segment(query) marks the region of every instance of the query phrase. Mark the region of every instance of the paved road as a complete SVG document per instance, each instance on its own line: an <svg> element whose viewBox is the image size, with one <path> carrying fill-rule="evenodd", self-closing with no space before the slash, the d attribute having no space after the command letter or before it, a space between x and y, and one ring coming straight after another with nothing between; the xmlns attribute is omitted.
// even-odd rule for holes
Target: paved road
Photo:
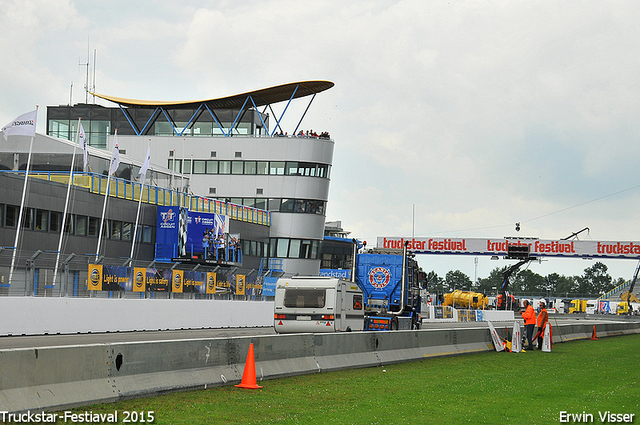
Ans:
<svg viewBox="0 0 640 425"><path fill-rule="evenodd" d="M107 333L42 335L38 336L6 336L0 337L0 350L19 348L40 348L73 345L81 345L107 343L156 341L190 339L206 339L236 336L271 335L276 334L272 326L262 328L236 328L214 329L180 330L123 332Z"/></svg>
<svg viewBox="0 0 640 425"><path fill-rule="evenodd" d="M149 331L78 334L27 336L6 336L0 337L0 350L20 348L36 348L107 343L158 341L189 339L200 339L223 338L242 336L276 335L273 327L263 327L261 328L240 328L181 330ZM575 316L551 315L552 326L555 319L564 323L581 323L596 324L606 320L617 321L640 320L640 316L636 317L600 316ZM441 322L424 324L421 329L454 329L488 327L487 322ZM493 323L497 328L512 327L511 321Z"/></svg>

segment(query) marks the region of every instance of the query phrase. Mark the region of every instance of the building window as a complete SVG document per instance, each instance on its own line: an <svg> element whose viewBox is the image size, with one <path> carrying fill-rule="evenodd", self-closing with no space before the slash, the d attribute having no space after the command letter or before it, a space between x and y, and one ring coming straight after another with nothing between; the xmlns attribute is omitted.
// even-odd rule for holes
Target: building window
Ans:
<svg viewBox="0 0 640 425"><path fill-rule="evenodd" d="M286 213L290 213L294 212L295 199L282 199L282 203L281 203L279 211L282 212Z"/></svg>
<svg viewBox="0 0 640 425"><path fill-rule="evenodd" d="M266 161L257 161L256 164L256 174L261 175L267 175L268 173L269 167L269 163Z"/></svg>
<svg viewBox="0 0 640 425"><path fill-rule="evenodd" d="M169 159L168 162L168 167L166 167L173 171L181 174L182 170L182 160L180 159Z"/></svg>
<svg viewBox="0 0 640 425"><path fill-rule="evenodd" d="M193 163L193 174L205 174L206 172L206 161L204 160L194 160Z"/></svg>
<svg viewBox="0 0 640 425"><path fill-rule="evenodd" d="M151 226L145 225L143 228L143 243L152 243L153 233L153 227Z"/></svg>
<svg viewBox="0 0 640 425"><path fill-rule="evenodd" d="M291 258L300 258L300 250L301 240L295 239L291 239L289 245L289 250L288 257Z"/></svg>
<svg viewBox="0 0 640 425"><path fill-rule="evenodd" d="M89 217L88 224L88 236L91 237L97 237L98 235L99 223L100 219L93 217Z"/></svg>
<svg viewBox="0 0 640 425"><path fill-rule="evenodd" d="M210 187L209 190L209 194L211 195L215 195L216 193L216 188L214 187Z"/></svg>
<svg viewBox="0 0 640 425"><path fill-rule="evenodd" d="M255 175L257 172L256 165L256 161L246 161L244 167L244 174L249 175Z"/></svg>
<svg viewBox="0 0 640 425"><path fill-rule="evenodd" d="M289 239L283 238L278 238L280 239L276 239L277 243L276 248L276 252L275 257L282 258L287 258L288 254L289 243Z"/></svg>
<svg viewBox="0 0 640 425"><path fill-rule="evenodd" d="M243 174L243 161L232 161L231 168L231 174L238 175Z"/></svg>
<svg viewBox="0 0 640 425"><path fill-rule="evenodd" d="M34 209L32 208L25 208L23 212L22 225L21 223L22 228L27 229L31 229L33 228L34 216Z"/></svg>
<svg viewBox="0 0 640 425"><path fill-rule="evenodd" d="M131 234L133 226L133 224L131 223L125 222L124 224L123 222L122 233L122 240L129 241L132 239L132 234Z"/></svg>
<svg viewBox="0 0 640 425"><path fill-rule="evenodd" d="M286 164L286 175L301 175L298 171L298 162L292 161L287 161Z"/></svg>
<svg viewBox="0 0 640 425"><path fill-rule="evenodd" d="M320 243L319 241L311 240L292 239L278 238L279 239L272 238L270 241L270 257L277 258L289 258L312 259L317 259Z"/></svg>
<svg viewBox="0 0 640 425"><path fill-rule="evenodd" d="M231 161L219 161L219 165L218 172L220 174L230 174L231 172Z"/></svg>
<svg viewBox="0 0 640 425"><path fill-rule="evenodd" d="M86 134L87 138L87 143L91 146L103 149L107 149L107 139L110 132L110 121L92 120L90 122L90 131Z"/></svg>
<svg viewBox="0 0 640 425"><path fill-rule="evenodd" d="M192 169L191 166L192 168L191 160L189 159L184 159L183 168L185 174L190 174Z"/></svg>
<svg viewBox="0 0 640 425"><path fill-rule="evenodd" d="M242 152L235 152L235 158L242 158Z"/></svg>
<svg viewBox="0 0 640 425"><path fill-rule="evenodd" d="M111 221L110 222L110 239L115 240L119 240L121 239L122 231L122 222L113 220Z"/></svg>
<svg viewBox="0 0 640 425"><path fill-rule="evenodd" d="M74 232L74 220L75 216L71 214L67 214L65 222L65 227L64 232L68 234L73 234Z"/></svg>
<svg viewBox="0 0 640 425"><path fill-rule="evenodd" d="M218 174L218 169L219 169L218 165L218 161L214 160L207 160L206 163L206 174Z"/></svg>
<svg viewBox="0 0 640 425"><path fill-rule="evenodd" d="M86 216L82 216L78 215L77 217L76 215L76 225L75 234L81 236L87 236L88 221L88 217Z"/></svg>
<svg viewBox="0 0 640 425"><path fill-rule="evenodd" d="M210 153L210 157L213 158L217 157L217 152L215 151L211 151Z"/></svg>
<svg viewBox="0 0 640 425"><path fill-rule="evenodd" d="M10 205L6 205L5 208L5 220L4 225L7 227L17 227L18 218L19 214L19 208L18 206Z"/></svg>
<svg viewBox="0 0 640 425"><path fill-rule="evenodd" d="M285 162L283 161L272 161L270 162L269 173L271 175L284 175L285 167Z"/></svg>
<svg viewBox="0 0 640 425"><path fill-rule="evenodd" d="M70 127L69 120L57 120L49 120L49 135L67 140L70 140L69 133Z"/></svg>
<svg viewBox="0 0 640 425"><path fill-rule="evenodd" d="M49 226L50 231L55 232L60 232L62 223L62 214L61 212L57 212L51 211L50 214L50 228Z"/></svg>

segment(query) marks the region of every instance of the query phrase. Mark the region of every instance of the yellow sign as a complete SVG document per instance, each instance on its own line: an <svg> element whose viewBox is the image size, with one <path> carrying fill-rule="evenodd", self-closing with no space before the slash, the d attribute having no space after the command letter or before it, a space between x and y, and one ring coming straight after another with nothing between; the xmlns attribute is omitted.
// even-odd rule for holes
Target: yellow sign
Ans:
<svg viewBox="0 0 640 425"><path fill-rule="evenodd" d="M140 268L134 267L133 272L133 289L132 287L133 292L145 292L146 286L146 268Z"/></svg>
<svg viewBox="0 0 640 425"><path fill-rule="evenodd" d="M88 271L87 290L102 291L102 283L103 279L102 274L102 265L89 264Z"/></svg>
<svg viewBox="0 0 640 425"><path fill-rule="evenodd" d="M245 295L245 275L237 275L236 282L236 295Z"/></svg>
<svg viewBox="0 0 640 425"><path fill-rule="evenodd" d="M182 293L183 291L183 271L181 270L173 270L172 273L172 285L171 292L178 293Z"/></svg>
<svg viewBox="0 0 640 425"><path fill-rule="evenodd" d="M207 273L206 274L206 289L205 293L208 294L215 294L216 290L217 278L216 273L209 272Z"/></svg>

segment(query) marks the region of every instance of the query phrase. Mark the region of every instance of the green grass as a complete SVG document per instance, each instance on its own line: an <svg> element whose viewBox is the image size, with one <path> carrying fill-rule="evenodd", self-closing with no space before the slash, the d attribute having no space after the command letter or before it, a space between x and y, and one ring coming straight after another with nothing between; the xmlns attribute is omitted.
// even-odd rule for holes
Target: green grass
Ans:
<svg viewBox="0 0 640 425"><path fill-rule="evenodd" d="M440 358L429 358L421 361L370 368L323 373L260 382L265 388L258 390L246 390L231 386L90 406L74 410L80 412L107 413L129 411L154 411L156 424L409 424L452 424L469 423L500 424L538 424L559 423L560 411L579 414L592 413L595 423L601 423L597 412L635 413L634 423L640 423L640 390L638 374L640 367L640 334L556 344L550 354L538 351L516 354L491 352Z"/></svg>

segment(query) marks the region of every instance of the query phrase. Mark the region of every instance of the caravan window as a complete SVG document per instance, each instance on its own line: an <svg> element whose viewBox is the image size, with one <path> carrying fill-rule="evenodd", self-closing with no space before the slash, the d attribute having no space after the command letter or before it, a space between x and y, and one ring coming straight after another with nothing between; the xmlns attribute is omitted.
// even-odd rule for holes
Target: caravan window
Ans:
<svg viewBox="0 0 640 425"><path fill-rule="evenodd" d="M285 291L284 306L288 308L324 308L325 304L325 290L309 289L288 289Z"/></svg>

